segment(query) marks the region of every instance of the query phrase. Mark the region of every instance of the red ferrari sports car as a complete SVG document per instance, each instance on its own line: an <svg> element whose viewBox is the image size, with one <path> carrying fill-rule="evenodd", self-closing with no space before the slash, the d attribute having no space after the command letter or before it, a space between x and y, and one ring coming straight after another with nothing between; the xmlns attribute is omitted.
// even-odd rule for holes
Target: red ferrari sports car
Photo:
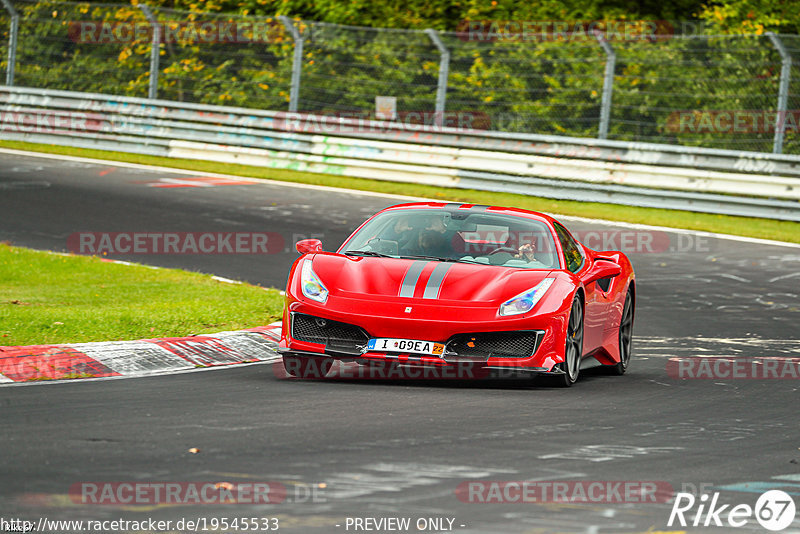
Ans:
<svg viewBox="0 0 800 534"><path fill-rule="evenodd" d="M449 366L471 364L480 368L550 375L563 386L571 386L578 378L582 366L603 365L616 374L624 374L630 362L635 300L634 273L629 259L620 251L593 251L577 241L563 225L547 215L521 209L433 202L396 205L377 213L360 226L336 252L323 252L320 240L308 239L295 244L301 256L293 265L288 278L280 350L287 373L298 377L325 376L334 360L355 361L366 365Z"/></svg>

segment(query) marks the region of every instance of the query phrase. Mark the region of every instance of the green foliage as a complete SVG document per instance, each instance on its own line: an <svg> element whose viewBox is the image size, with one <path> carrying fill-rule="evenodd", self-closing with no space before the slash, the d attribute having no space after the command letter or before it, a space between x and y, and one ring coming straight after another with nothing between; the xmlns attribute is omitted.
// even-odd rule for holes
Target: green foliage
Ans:
<svg viewBox="0 0 800 534"><path fill-rule="evenodd" d="M755 34L760 35L767 31L772 31L777 33L800 34L800 2L796 0L735 0L715 1L711 0L699 13L699 17L709 25L711 30L718 33L733 34Z"/></svg>
<svg viewBox="0 0 800 534"><path fill-rule="evenodd" d="M367 0L152 0L148 2L165 31L176 30L178 38L160 43L158 97L171 100L281 110L288 110L294 41L275 15L292 15L304 38L299 110L374 117L375 96L396 96L399 112L425 112L430 123L435 106L440 54L421 28L437 28L451 55L446 110L477 118L466 126L507 131L587 137L597 137L606 57L593 35L533 36L502 32L493 35L471 34L465 21L566 21L572 28L579 20L648 25L664 19L659 28L668 32L685 30L697 35L692 38L669 34L657 38L611 37L611 44L617 54L609 135L613 139L771 152L773 132L768 124L757 131L694 131L677 128L687 112L775 110L782 61L764 31L797 31L800 18L799 0L727 0L700 5L695 2L554 0L527 3L510 0L467 0L459 3L439 0L409 0L404 3ZM142 11L136 5L70 4L48 0L16 2L22 16L16 79L18 85L143 97L148 95L151 37L146 31L122 42L85 42L75 24L84 21L148 26ZM179 32L206 23L243 27L254 22L268 28L267 33L246 32L236 42L213 40L213 34ZM789 109L800 107L800 60L794 61ZM800 141L795 130L786 134L784 153L800 153ZM800 41L791 35L781 37L793 56L800 59ZM0 28L7 32L7 19L0 18ZM675 21L694 21L688 27Z"/></svg>
<svg viewBox="0 0 800 534"><path fill-rule="evenodd" d="M130 96L146 96L146 84L142 87L136 84L136 79L147 75L149 64L147 43L135 40L130 43L84 44L79 43L80 35L73 31L78 21L105 21L111 23L141 23L145 20L140 10L131 6L120 6L114 9L93 6L89 3L77 4L44 1L16 4L20 19L15 84L20 85L94 92L110 92Z"/></svg>

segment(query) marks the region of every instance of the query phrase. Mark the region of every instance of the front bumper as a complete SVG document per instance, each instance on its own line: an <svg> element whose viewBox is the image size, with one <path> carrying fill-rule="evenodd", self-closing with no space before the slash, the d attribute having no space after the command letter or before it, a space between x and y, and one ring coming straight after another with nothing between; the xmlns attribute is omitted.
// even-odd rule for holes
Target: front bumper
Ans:
<svg viewBox="0 0 800 534"><path fill-rule="evenodd" d="M411 356L407 358L392 355L382 358L343 358L331 354L278 349L280 354L301 358L324 358L342 361L354 361L360 364L353 369L341 368L336 373L336 378L351 379L389 379L393 380L404 379L456 379L463 380L493 378L511 379L516 378L527 378L533 375L561 375L565 372L559 367L549 368L498 366L467 362L431 362L419 357Z"/></svg>
<svg viewBox="0 0 800 534"><path fill-rule="evenodd" d="M284 329L278 351L284 354L298 356L318 356L376 364L391 362L398 365L443 367L473 365L484 369L508 372L562 374L559 364L563 361L563 335L565 319L559 315L535 316L505 319L501 321L462 320L458 321L435 321L422 314L424 318L386 317L339 313L326 308L311 306L296 300L288 306L284 318ZM318 337L314 343L306 334L305 340L297 339L296 332L297 318L303 318L303 324L307 324L306 316L352 326L353 339L357 330L361 332L360 343L352 342L346 347L340 342L331 342ZM366 341L372 337L380 337L427 340L446 344L446 350L442 356L434 356L400 353L391 353L366 350ZM537 338L528 355L516 354L512 356L466 350L463 342L476 333L489 335L494 346L508 337L513 344L513 335L523 340L532 335ZM440 317L463 310L448 310L439 306ZM457 338L463 343L461 352L455 350L453 343ZM483 338L473 339L479 344Z"/></svg>

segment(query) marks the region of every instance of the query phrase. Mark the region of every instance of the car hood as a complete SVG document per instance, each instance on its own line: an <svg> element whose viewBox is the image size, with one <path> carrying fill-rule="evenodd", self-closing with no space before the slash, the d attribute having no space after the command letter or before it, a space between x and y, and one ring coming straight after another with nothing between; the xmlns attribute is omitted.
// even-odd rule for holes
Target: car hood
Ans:
<svg viewBox="0 0 800 534"><path fill-rule="evenodd" d="M333 296L337 295L350 298L367 297L375 299L390 298L407 298L428 302L439 301L456 301L497 305L534 286L550 274L552 270L534 270L475 264L422 260L347 256L329 253L322 253L311 256L314 271Z"/></svg>

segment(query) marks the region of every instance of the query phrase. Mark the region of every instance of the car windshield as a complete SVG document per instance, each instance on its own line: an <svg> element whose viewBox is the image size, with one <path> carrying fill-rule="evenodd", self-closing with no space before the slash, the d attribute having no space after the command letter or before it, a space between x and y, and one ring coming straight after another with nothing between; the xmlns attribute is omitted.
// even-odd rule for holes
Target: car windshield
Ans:
<svg viewBox="0 0 800 534"><path fill-rule="evenodd" d="M484 212L435 209L389 210L376 216L361 228L346 244L341 253L355 256L377 256L397 258L417 258L531 269L556 269L560 268L553 238L550 229L542 222L521 217Z"/></svg>

